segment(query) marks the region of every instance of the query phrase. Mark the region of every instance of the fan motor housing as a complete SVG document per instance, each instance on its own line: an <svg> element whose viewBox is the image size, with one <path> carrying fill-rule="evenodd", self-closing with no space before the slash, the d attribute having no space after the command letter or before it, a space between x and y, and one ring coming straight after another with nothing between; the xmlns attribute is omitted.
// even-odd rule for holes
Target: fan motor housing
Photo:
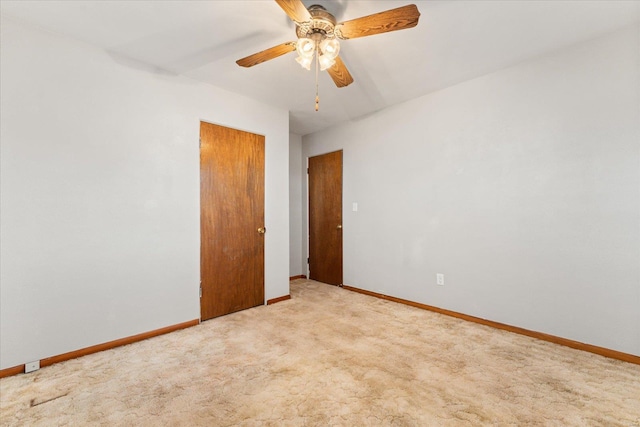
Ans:
<svg viewBox="0 0 640 427"><path fill-rule="evenodd" d="M321 5L311 5L308 9L312 17L310 21L299 24L296 28L296 34L298 38L307 38L316 39L333 38L336 21L335 17L330 13Z"/></svg>

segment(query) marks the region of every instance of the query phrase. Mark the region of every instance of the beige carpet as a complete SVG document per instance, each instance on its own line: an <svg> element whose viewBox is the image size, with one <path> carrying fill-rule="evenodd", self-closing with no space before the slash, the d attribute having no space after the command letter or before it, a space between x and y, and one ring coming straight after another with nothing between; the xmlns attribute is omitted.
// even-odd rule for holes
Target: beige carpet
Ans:
<svg viewBox="0 0 640 427"><path fill-rule="evenodd" d="M33 373L0 380L1 425L22 426L82 425L171 426L478 426L536 425L553 426L640 426L640 366L617 361L341 289L311 281L298 280L291 283L291 300L218 318L192 328L41 369Z"/></svg>

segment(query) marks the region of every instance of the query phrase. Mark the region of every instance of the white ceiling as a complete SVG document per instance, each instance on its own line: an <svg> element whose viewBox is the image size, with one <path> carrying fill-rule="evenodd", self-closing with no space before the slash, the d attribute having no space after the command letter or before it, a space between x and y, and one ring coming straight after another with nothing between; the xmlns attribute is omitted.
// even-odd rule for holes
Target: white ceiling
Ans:
<svg viewBox="0 0 640 427"><path fill-rule="evenodd" d="M354 120L378 110L585 40L592 39L640 21L640 1L553 0L455 1L414 1L422 14L416 28L341 42L341 55L356 82L339 90L325 72L320 75L320 112L314 112L315 73L301 69L292 53L250 68L241 68L234 63L237 59L284 42L295 40L295 26L273 0L149 1L79 1L19 1L1 0L0 12L4 15L81 40L106 50L114 59L128 66L150 65L159 73L179 74L288 109L291 132L302 135L314 132L340 122ZM305 5L322 4L341 21L347 20L409 4L411 0L384 1L304 0Z"/></svg>

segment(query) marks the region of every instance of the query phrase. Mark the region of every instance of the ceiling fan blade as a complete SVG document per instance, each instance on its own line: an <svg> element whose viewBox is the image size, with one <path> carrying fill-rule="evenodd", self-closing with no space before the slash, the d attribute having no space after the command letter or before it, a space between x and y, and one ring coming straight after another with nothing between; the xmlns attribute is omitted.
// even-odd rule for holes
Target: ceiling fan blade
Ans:
<svg viewBox="0 0 640 427"><path fill-rule="evenodd" d="M339 56L335 58L335 64L326 70L329 74L338 88L347 86L354 82L353 78L346 67L344 63Z"/></svg>
<svg viewBox="0 0 640 427"><path fill-rule="evenodd" d="M301 0L275 0L278 4L284 11L294 22L299 23L307 22L311 20L311 14L304 5Z"/></svg>
<svg viewBox="0 0 640 427"><path fill-rule="evenodd" d="M337 24L335 28L335 33L338 38L343 39L350 39L410 28L415 27L418 23L420 14L415 4L405 6L366 16Z"/></svg>
<svg viewBox="0 0 640 427"><path fill-rule="evenodd" d="M246 57L236 61L237 64L243 67L250 67L275 58L293 51L296 49L296 42L286 42Z"/></svg>

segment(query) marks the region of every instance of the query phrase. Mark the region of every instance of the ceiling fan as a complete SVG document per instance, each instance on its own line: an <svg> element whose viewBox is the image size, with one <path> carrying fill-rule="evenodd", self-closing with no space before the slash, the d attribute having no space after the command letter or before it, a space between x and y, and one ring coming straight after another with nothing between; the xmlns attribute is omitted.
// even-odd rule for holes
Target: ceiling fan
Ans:
<svg viewBox="0 0 640 427"><path fill-rule="evenodd" d="M340 44L338 39L345 40L415 27L418 23L420 14L415 4L409 5L338 23L333 15L320 5L312 5L307 9L301 0L275 0L296 25L297 41L286 42L238 60L237 64L243 67L250 67L286 54L296 50L299 56L296 60L303 68L309 70L315 59L316 73L316 111L318 111L317 77L318 69L327 71L337 87L346 87L354 81L346 66L339 56Z"/></svg>

